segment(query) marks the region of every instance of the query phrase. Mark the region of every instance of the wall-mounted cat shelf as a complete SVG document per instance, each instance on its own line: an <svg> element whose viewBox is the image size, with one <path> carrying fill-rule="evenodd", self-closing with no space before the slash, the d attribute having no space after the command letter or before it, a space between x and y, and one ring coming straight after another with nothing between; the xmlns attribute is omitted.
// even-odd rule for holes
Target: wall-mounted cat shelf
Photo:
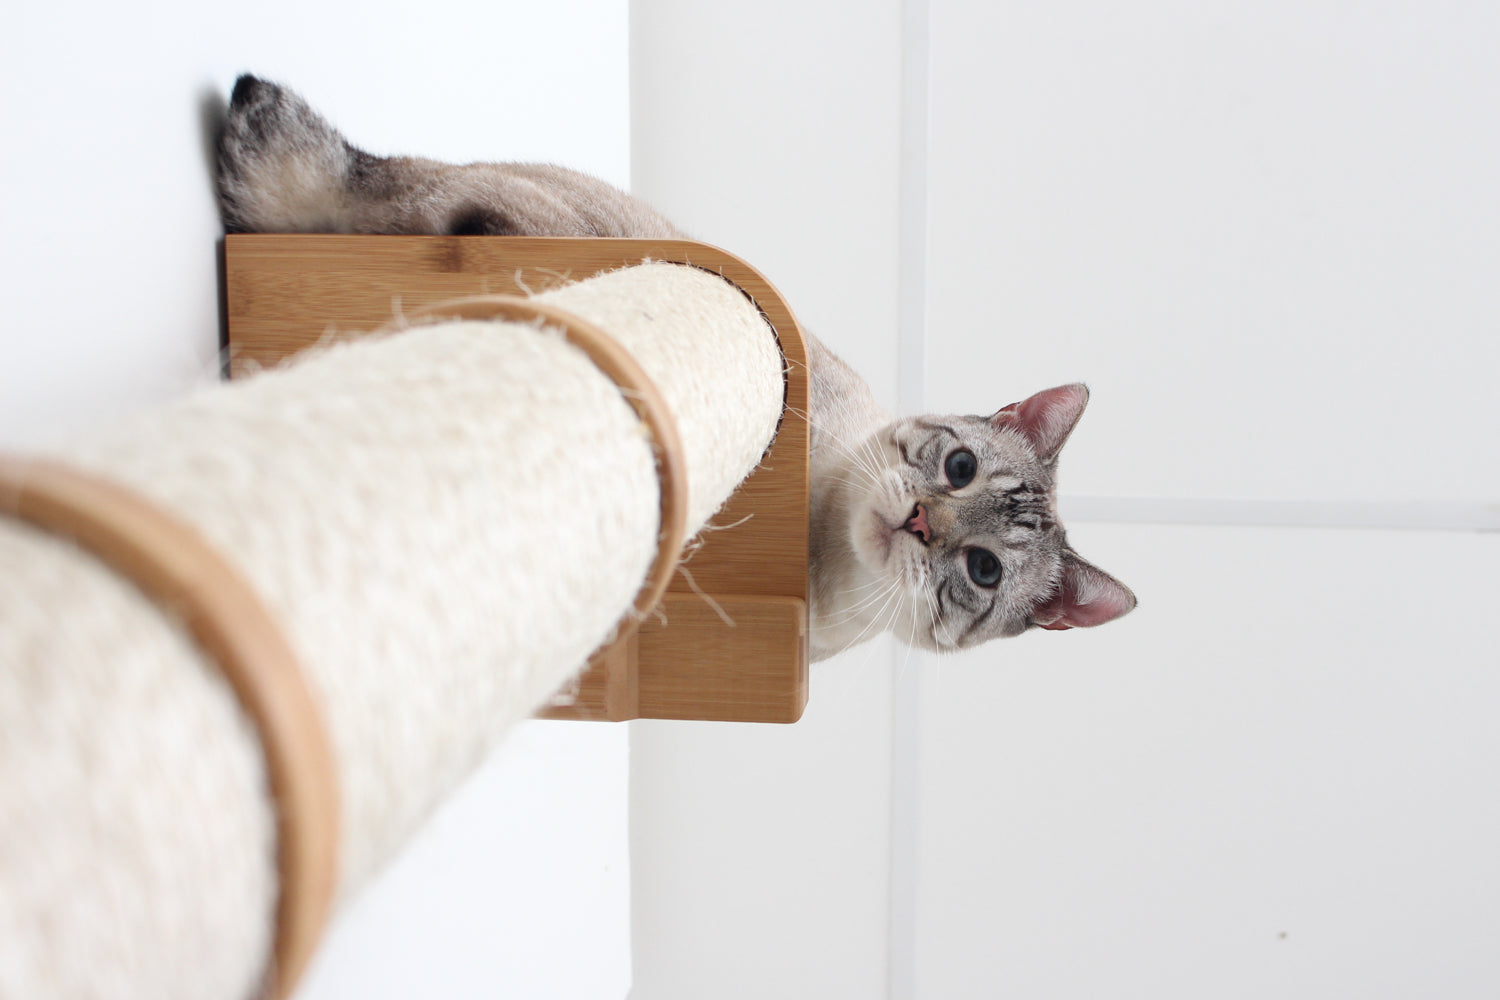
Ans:
<svg viewBox="0 0 1500 1000"><path fill-rule="evenodd" d="M629 636L596 654L576 690L546 712L549 717L598 719L663 718L788 723L799 718L807 700L808 429L806 349L795 316L773 286L745 262L717 248L691 241L419 236L245 235L226 236L223 251L226 330L232 376L243 376L306 348L387 328L398 314L467 296L534 293L604 271L652 260L696 266L723 276L751 298L774 330L786 363L786 397L780 426L767 456L712 521L723 530L704 531L688 564L691 577L676 573L654 615ZM733 624L729 625L702 595L709 594Z"/></svg>

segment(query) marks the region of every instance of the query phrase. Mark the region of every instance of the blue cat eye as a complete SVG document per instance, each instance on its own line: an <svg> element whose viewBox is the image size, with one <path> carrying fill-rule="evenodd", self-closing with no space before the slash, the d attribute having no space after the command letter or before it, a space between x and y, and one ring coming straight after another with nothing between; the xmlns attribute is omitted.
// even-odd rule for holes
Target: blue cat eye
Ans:
<svg viewBox="0 0 1500 1000"><path fill-rule="evenodd" d="M944 464L944 471L951 485L956 488L961 488L970 484L977 474L977 461L971 452L965 449L958 449L948 455Z"/></svg>
<svg viewBox="0 0 1500 1000"><path fill-rule="evenodd" d="M988 588L996 586L1000 579L1002 571L998 558L990 551L980 548L970 548L967 554L967 566L970 577L976 585Z"/></svg>

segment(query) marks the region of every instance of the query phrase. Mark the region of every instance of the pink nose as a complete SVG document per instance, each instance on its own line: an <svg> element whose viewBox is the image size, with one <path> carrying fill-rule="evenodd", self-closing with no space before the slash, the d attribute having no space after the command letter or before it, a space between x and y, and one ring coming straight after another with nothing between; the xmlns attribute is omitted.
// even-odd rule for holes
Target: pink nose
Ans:
<svg viewBox="0 0 1500 1000"><path fill-rule="evenodd" d="M904 524L902 528L920 537L925 544L931 542L931 531L927 517L927 509L919 503L915 505L912 516Z"/></svg>

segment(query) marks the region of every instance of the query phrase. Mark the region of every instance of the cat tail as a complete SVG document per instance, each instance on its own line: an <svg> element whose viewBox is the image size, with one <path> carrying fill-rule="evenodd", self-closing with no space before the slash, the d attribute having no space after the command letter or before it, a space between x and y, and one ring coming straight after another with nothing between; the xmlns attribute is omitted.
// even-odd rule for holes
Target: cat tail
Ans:
<svg viewBox="0 0 1500 1000"><path fill-rule="evenodd" d="M361 169L367 171L380 160L351 146L339 132L290 89L245 73L236 80L217 144L216 189L226 232L354 232L354 208L350 195L351 177Z"/></svg>

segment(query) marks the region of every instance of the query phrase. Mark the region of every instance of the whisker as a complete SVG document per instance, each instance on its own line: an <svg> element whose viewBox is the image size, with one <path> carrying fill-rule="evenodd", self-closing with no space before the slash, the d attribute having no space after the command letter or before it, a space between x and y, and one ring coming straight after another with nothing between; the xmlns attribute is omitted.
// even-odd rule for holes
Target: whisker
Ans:
<svg viewBox="0 0 1500 1000"><path fill-rule="evenodd" d="M856 637L856 638L845 646L846 649L863 642L871 637L887 630L894 621L901 608L902 589L899 585L891 589L891 594L876 615ZM891 608L894 601L894 606L891 621L881 624L887 608Z"/></svg>
<svg viewBox="0 0 1500 1000"><path fill-rule="evenodd" d="M899 581L889 583L872 596L867 597L856 605L844 609L841 617L829 620L826 624L830 626L842 625L861 617L864 609L877 602L881 602L888 598L889 594L900 587Z"/></svg>

